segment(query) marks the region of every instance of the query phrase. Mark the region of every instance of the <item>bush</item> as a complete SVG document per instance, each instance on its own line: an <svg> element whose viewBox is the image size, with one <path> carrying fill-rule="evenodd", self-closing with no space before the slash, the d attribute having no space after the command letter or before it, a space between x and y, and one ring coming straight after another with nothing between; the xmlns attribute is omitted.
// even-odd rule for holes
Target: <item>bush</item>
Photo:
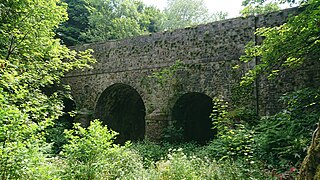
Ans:
<svg viewBox="0 0 320 180"><path fill-rule="evenodd" d="M260 124L256 129L258 134L255 136L257 157L265 161L271 167L277 168L281 167L286 169L292 166L298 166L303 158L306 154L307 148L310 142L313 128L314 124L318 121L318 115L312 114L306 114L299 118L294 116L291 112L285 111L282 112L270 117L266 117L262 119Z"/></svg>
<svg viewBox="0 0 320 180"><path fill-rule="evenodd" d="M143 160L144 167L148 168L154 165L155 165L155 163L161 159L165 158L170 151L170 149L177 149L181 148L183 152L184 153L189 156L195 154L200 148L200 146L196 144L192 143L188 143L172 144L165 142L161 143L157 143L146 140L145 141L134 143L130 147L131 151L132 150L141 156Z"/></svg>
<svg viewBox="0 0 320 180"><path fill-rule="evenodd" d="M254 164L252 165L248 165L240 161L234 162L227 160L220 161L212 160L205 158L199 158L195 156L189 156L184 153L182 149L174 149L169 151L167 157L157 162L155 168L148 171L150 176L151 174L153 179L168 179L173 180L188 179L207 179L218 180L233 179L238 180L245 179L243 180L252 179L267 179L268 175L259 169L260 167Z"/></svg>
<svg viewBox="0 0 320 180"><path fill-rule="evenodd" d="M242 125L238 125L236 129L231 129L222 135L221 135L216 139L212 140L209 144L201 149L197 154L202 157L206 156L211 158L214 159L223 159L227 158L227 159L231 158L235 160L238 159L243 159L247 161L249 163L254 161L253 157L254 153L253 144L254 146L254 135L253 131L247 129Z"/></svg>
<svg viewBox="0 0 320 180"><path fill-rule="evenodd" d="M74 130L66 131L66 135L69 140L68 144L64 145L62 154L66 162L66 167L63 174L63 178L68 179L110 179L123 178L126 176L142 169L142 164L138 155L128 150L128 144L121 146L113 144L117 133L105 127L98 120L94 120L87 129L81 127L80 124L74 124Z"/></svg>
<svg viewBox="0 0 320 180"><path fill-rule="evenodd" d="M213 111L211 115L213 122L214 128L218 130L217 138L211 141L209 145L203 149L204 152L208 151L211 158L241 158L245 159L249 162L252 161L253 155L254 131L249 128L256 122L257 116L251 111L245 112L245 109L241 108L232 111L228 111L228 103L223 100L218 98L213 98Z"/></svg>
<svg viewBox="0 0 320 180"><path fill-rule="evenodd" d="M135 152L141 156L143 161L144 167L148 168L154 164L154 162L158 161L162 158L167 154L168 150L166 147L161 145L154 142L149 141L147 140L143 140L145 141L134 143L132 144L131 149L131 150Z"/></svg>
<svg viewBox="0 0 320 180"><path fill-rule="evenodd" d="M286 105L286 108L282 111L272 116L262 118L260 123L256 128L257 135L255 137L257 158L265 161L269 166L269 168L279 168L283 171L290 169L290 168L299 166L306 154L307 148L310 143L311 138L315 125L318 121L320 116L319 107L320 91L316 89L303 89L298 91L284 95L281 99Z"/></svg>
<svg viewBox="0 0 320 180"><path fill-rule="evenodd" d="M67 144L68 141L66 137L65 138L64 130L67 129L71 129L72 125L73 124L67 121L64 121L65 119L60 120L60 119L56 121L54 125L47 128L46 129L46 140L47 142L52 144L52 148L51 152L54 154L59 154L59 152L61 152L63 145Z"/></svg>
<svg viewBox="0 0 320 180"><path fill-rule="evenodd" d="M171 144L175 143L176 144L180 144L184 142L184 129L182 127L178 127L175 125L169 125L169 126L165 128L163 132L162 141L166 143L171 143Z"/></svg>
<svg viewBox="0 0 320 180"><path fill-rule="evenodd" d="M50 176L54 177L53 172L50 167L51 166L48 162L47 152L52 148L46 143L42 133L43 129L51 123L47 122L39 122L37 123L30 119L28 114L22 111L15 105L10 103L7 98L9 96L0 86L0 179L40 179L44 177ZM46 98L39 96L38 100L46 101ZM39 110L39 107L32 107L35 109ZM30 106L25 109L31 108ZM36 113L32 114L36 116Z"/></svg>

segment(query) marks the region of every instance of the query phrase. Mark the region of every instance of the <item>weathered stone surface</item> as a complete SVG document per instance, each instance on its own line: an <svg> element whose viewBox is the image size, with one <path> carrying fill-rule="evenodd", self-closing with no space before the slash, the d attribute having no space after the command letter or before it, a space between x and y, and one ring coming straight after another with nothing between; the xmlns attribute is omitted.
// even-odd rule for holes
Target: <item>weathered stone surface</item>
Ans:
<svg viewBox="0 0 320 180"><path fill-rule="evenodd" d="M78 109L86 108L94 113L101 94L109 87L117 83L128 85L137 91L145 106L146 118L146 136L153 138L158 138L171 119L174 104L184 94L193 92L202 93L210 97L221 96L228 100L232 99L232 88L238 83L239 79L246 69L251 67L255 64L249 64L239 69L231 68L239 62L239 58L244 52L245 45L250 41L258 43L259 39L254 34L256 28L266 26L275 26L283 23L291 13L297 13L297 9L288 9L283 11L255 17L241 18L235 18L184 29L178 29L171 32L163 32L120 40L83 45L75 48L80 50L90 48L94 49L94 57L98 60L93 69L85 71L76 71L68 74L63 81L71 86ZM261 114L266 115L276 112L282 106L277 104L278 96L286 91L300 87L320 81L319 65L314 65L315 68L303 68L298 72L289 72L278 82L270 82L261 77L256 87L257 94L255 100ZM163 88L147 77L154 72L174 64L178 59L183 62L189 67L179 70L174 79Z"/></svg>
<svg viewBox="0 0 320 180"><path fill-rule="evenodd" d="M300 170L299 175L297 179L300 180L316 180L320 179L320 124L320 120L319 122L315 131L314 131L312 139L311 144L308 149L307 155L303 161Z"/></svg>

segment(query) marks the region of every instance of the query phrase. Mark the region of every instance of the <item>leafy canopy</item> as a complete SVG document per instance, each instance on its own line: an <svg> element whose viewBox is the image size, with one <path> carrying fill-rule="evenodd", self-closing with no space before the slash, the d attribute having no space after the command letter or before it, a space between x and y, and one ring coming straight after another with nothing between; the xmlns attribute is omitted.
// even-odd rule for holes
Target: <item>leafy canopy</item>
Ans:
<svg viewBox="0 0 320 180"><path fill-rule="evenodd" d="M256 15L263 14L269 12L280 10L279 4L275 2L270 2L263 4L257 3L253 4L249 4L245 5L245 6L240 12L241 15L244 16Z"/></svg>
<svg viewBox="0 0 320 180"><path fill-rule="evenodd" d="M262 4L267 2L269 0L243 0L242 3L243 7L244 6L255 4ZM296 4L307 2L309 0L273 0L273 2L276 2L281 4L285 3Z"/></svg>
<svg viewBox="0 0 320 180"><path fill-rule="evenodd" d="M245 7L240 11L240 13L243 17L244 16L256 15L263 14L274 11L280 10L280 4L289 3L287 4L293 5L300 4L307 1L308 0L270 0L272 1L264 0L243 0L241 5Z"/></svg>
<svg viewBox="0 0 320 180"><path fill-rule="evenodd" d="M85 36L81 36L81 34L85 32L89 27L89 21L88 19L90 14L89 9L89 4L87 0L64 0L62 1L68 4L67 12L68 14L68 20L59 25L59 29L55 30L57 31L57 35L62 41L65 45L70 46L83 43L88 41L88 40Z"/></svg>
<svg viewBox="0 0 320 180"><path fill-rule="evenodd" d="M280 70L286 68L293 68L301 65L305 63L315 61L315 62L319 61L320 55L319 56L320 48L320 28L319 24L320 10L320 1L316 0L310 0L303 4L304 9L301 13L294 17L290 18L288 22L278 27L266 28L261 28L257 30L256 34L265 38L261 44L255 46L254 43L249 43L246 48L245 53L240 59L245 62L249 62L255 58L259 58L259 64L253 69L247 72L246 76L243 77L242 84L251 84L257 76L257 75L262 73L266 74L270 77L279 74Z"/></svg>
<svg viewBox="0 0 320 180"><path fill-rule="evenodd" d="M73 69L88 67L87 62L94 62L90 55L90 51L80 52L70 51L67 47L60 45L60 40L55 38L54 29L67 18L66 9L66 4L62 3L58 0L39 0L35 1L25 0L5 0L0 2L0 114L0 175L2 179L24 177L29 180L28 175L39 171L41 161L44 157L44 147L47 146L43 137L44 129L48 126L52 125L54 120L58 118L62 113L63 106L61 101L62 95L69 95L60 91L56 91L49 95L44 94L42 89L53 84L60 84L60 79L67 72Z"/></svg>
<svg viewBox="0 0 320 180"><path fill-rule="evenodd" d="M166 18L163 25L163 29L167 30L170 29L184 28L185 27L197 25L214 21L225 19L227 15L228 14L223 12L219 12L212 14L210 14L207 7L204 5L204 1L202 0L168 0L168 5L164 11L165 17Z"/></svg>
<svg viewBox="0 0 320 180"><path fill-rule="evenodd" d="M142 2L134 0L92 0L88 1L89 5L90 15L88 18L89 22L89 28L81 35L90 41L88 42L105 41L103 40L119 39L158 31L159 23L161 23L161 13L157 8L145 6Z"/></svg>

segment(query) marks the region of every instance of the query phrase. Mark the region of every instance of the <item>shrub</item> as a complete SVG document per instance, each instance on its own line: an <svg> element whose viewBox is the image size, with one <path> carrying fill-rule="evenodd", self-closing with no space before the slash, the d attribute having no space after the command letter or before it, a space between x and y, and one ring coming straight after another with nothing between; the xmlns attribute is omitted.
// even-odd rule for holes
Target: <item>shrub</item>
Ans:
<svg viewBox="0 0 320 180"><path fill-rule="evenodd" d="M244 159L249 163L253 161L254 149L253 150L254 139L254 135L253 131L247 129L242 125L238 125L236 129L231 129L218 137L218 138L211 141L207 146L203 147L201 151L198 152L198 155L202 156L207 156L214 159L219 159L232 158L236 160L237 159Z"/></svg>
<svg viewBox="0 0 320 180"><path fill-rule="evenodd" d="M301 161L306 154L306 151L311 139L312 130L314 125L318 120L319 115L311 114L306 114L299 118L294 116L291 112L284 111L273 116L263 118L262 121L256 129L257 133L255 140L257 143L256 148L257 152L257 156L271 166L277 167L281 166L286 169L292 166L297 166Z"/></svg>
<svg viewBox="0 0 320 180"><path fill-rule="evenodd" d="M232 162L234 161L225 160L221 161L211 160L207 158L199 158L195 156L189 156L184 153L182 149L173 149L168 153L167 157L157 162L155 169L153 173L153 179L168 179L173 180L188 179L207 179L218 180L233 179L237 180L241 179L245 180L250 179L265 179L272 177L260 170L260 166L253 164L248 165L248 164L240 161Z"/></svg>
<svg viewBox="0 0 320 180"><path fill-rule="evenodd" d="M52 148L51 152L54 154L59 154L59 153L62 149L63 145L65 145L68 141L66 137L65 138L64 130L67 129L71 129L72 125L73 124L69 122L64 119L60 120L60 119L56 121L54 125L47 128L46 129L46 140L47 142L52 144Z"/></svg>
<svg viewBox="0 0 320 180"><path fill-rule="evenodd" d="M232 111L228 111L228 103L223 100L218 98L213 98L213 111L211 115L213 122L214 128L218 130L217 138L211 141L211 143L203 151L209 151L210 156L216 158L243 158L248 161L252 161L253 153L253 147L254 141L253 137L254 135L254 131L249 129L247 122L250 122L250 126L255 122L257 117L250 111L246 114L243 109L240 109Z"/></svg>
<svg viewBox="0 0 320 180"><path fill-rule="evenodd" d="M293 167L298 167L306 153L307 148L310 142L314 126L318 122L320 114L319 109L319 98L320 91L316 89L303 89L301 90L286 94L280 98L286 104L286 108L282 111L272 116L262 118L256 129L257 135L255 136L257 157L258 158L265 161L271 168L279 168L285 171Z"/></svg>
<svg viewBox="0 0 320 180"><path fill-rule="evenodd" d="M116 137L117 133L102 125L100 121L94 120L87 129L81 127L80 124L74 124L74 130L66 131L66 135L69 140L68 144L64 145L62 153L67 165L63 174L63 178L68 179L109 179L122 178L136 171L142 170L142 164L138 155L128 150L129 143L123 146L112 144Z"/></svg>
<svg viewBox="0 0 320 180"><path fill-rule="evenodd" d="M140 155L142 158L144 166L147 168L153 165L154 163L154 162L158 161L166 155L168 151L168 149L160 144L146 140L143 140L145 141L133 143L131 147L130 147L132 151L133 151Z"/></svg>
<svg viewBox="0 0 320 180"><path fill-rule="evenodd" d="M182 127L178 127L175 125L170 125L164 129L162 137L162 141L166 143L173 143L180 144L184 142L184 129Z"/></svg>
<svg viewBox="0 0 320 180"><path fill-rule="evenodd" d="M43 129L51 123L44 121L36 123L30 119L30 114L22 111L15 105L10 103L7 98L9 96L0 86L0 179L39 179L43 177L54 176L48 163L47 153L51 147L45 143L42 132ZM42 108L27 106L26 110L34 108L34 112ZM46 101L47 99L40 95L37 100L42 101ZM33 115L38 115L38 113L33 113Z"/></svg>
<svg viewBox="0 0 320 180"><path fill-rule="evenodd" d="M196 154L197 151L201 148L199 145L192 143L188 143L172 144L165 142L160 143L152 142L147 140L143 140L145 141L133 143L130 147L131 150L135 152L141 156L143 161L144 167L148 168L154 165L158 161L166 157L167 155L170 151L170 149L177 149L181 148L183 152L184 153L189 156Z"/></svg>
<svg viewBox="0 0 320 180"><path fill-rule="evenodd" d="M199 159L197 159L192 157L191 159L186 156L182 151L182 149L178 149L178 150L173 149L168 153L167 157L163 160L158 161L156 164L157 171L160 173L160 179L171 179L175 180L182 179L197 179L198 175L197 176L197 171L194 167L198 165L200 166L202 165L198 164L203 162Z"/></svg>

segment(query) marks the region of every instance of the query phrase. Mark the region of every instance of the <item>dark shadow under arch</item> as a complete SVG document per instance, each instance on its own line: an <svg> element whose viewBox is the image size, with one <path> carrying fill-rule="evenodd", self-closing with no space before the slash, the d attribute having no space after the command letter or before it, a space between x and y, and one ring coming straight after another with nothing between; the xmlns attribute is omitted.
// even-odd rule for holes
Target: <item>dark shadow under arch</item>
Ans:
<svg viewBox="0 0 320 180"><path fill-rule="evenodd" d="M212 111L213 104L212 103L212 99L208 96L204 94L200 93L192 92L194 93L189 93L185 94L178 99L173 108L172 115L173 121L175 121L175 127L183 129L184 140L188 142L193 141L198 142L196 143L204 144L214 138L216 131L212 129L212 121L209 117Z"/></svg>
<svg viewBox="0 0 320 180"><path fill-rule="evenodd" d="M94 116L99 119L103 121L106 126L119 133L116 142L122 144L128 140L135 141L144 139L145 129L145 107L142 99L139 93L135 89L128 85L118 83L111 86L104 90L100 96L96 105Z"/></svg>

